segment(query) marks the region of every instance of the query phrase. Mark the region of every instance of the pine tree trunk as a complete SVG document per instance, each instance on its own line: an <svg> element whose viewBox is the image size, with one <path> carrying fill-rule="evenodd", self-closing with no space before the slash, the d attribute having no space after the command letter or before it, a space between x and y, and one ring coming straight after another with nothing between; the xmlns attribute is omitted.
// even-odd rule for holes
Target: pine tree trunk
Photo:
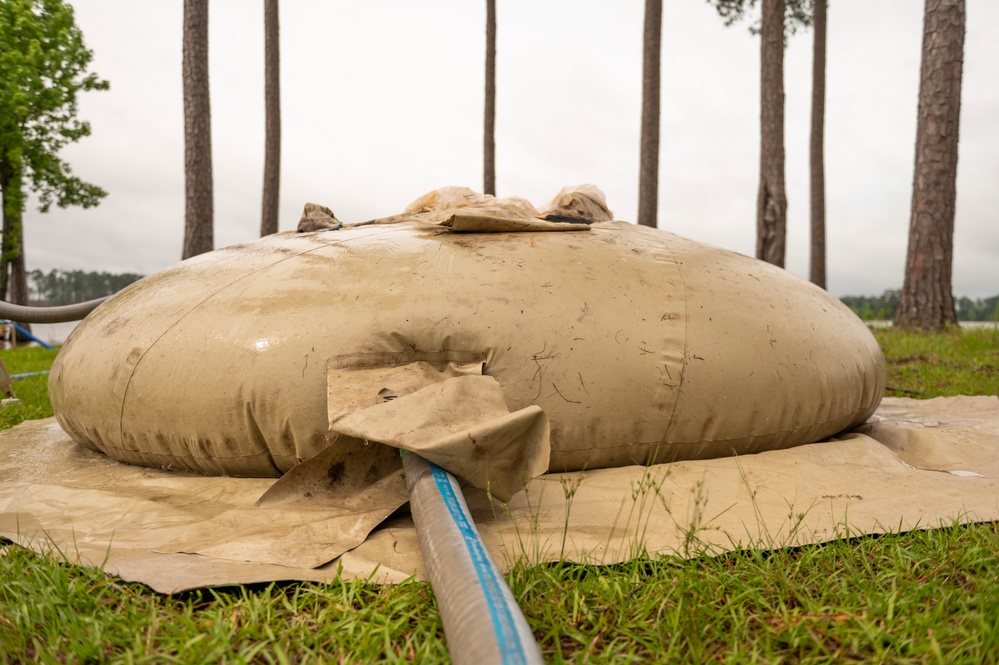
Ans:
<svg viewBox="0 0 999 665"><path fill-rule="evenodd" d="M826 50L826 0L815 0L813 18L814 39L813 52L813 75L810 156L810 280L820 288L826 289L826 249L824 171L824 125Z"/></svg>
<svg viewBox="0 0 999 665"><path fill-rule="evenodd" d="M487 0L485 79L484 141L484 185L483 190L485 194L495 195L495 98L496 94L495 79L496 33L496 0Z"/></svg>
<svg viewBox="0 0 999 665"><path fill-rule="evenodd" d="M265 157L262 208L261 236L278 232L281 147L280 88L280 62L278 0L264 0L265 20Z"/></svg>
<svg viewBox="0 0 999 665"><path fill-rule="evenodd" d="M905 276L894 324L907 328L938 330L957 322L951 285L958 149L958 139L965 17L965 0L927 0L925 8L913 191Z"/></svg>
<svg viewBox="0 0 999 665"><path fill-rule="evenodd" d="M186 192L185 231L182 258L187 258L213 250L213 196L210 105L208 69L208 0L184 0L183 63L183 82L185 133L185 188Z"/></svg>
<svg viewBox="0 0 999 665"><path fill-rule="evenodd" d="M785 158L784 143L784 108L783 69L785 0L762 0L761 50L761 132L760 177L757 204L757 258L784 267L786 228L786 203L784 165Z"/></svg>
<svg viewBox="0 0 999 665"><path fill-rule="evenodd" d="M646 0L643 37L643 76L639 187L638 224L657 228L659 139L660 119L660 79L662 0Z"/></svg>

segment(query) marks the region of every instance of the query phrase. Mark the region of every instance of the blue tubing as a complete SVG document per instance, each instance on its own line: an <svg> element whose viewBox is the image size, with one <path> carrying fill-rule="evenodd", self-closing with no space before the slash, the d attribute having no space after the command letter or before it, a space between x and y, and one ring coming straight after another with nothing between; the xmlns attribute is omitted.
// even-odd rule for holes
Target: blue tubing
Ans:
<svg viewBox="0 0 999 665"><path fill-rule="evenodd" d="M50 372L47 370L43 371L39 371L23 373L16 374L10 375L10 379L21 379L30 377L35 376L44 375L48 375Z"/></svg>
<svg viewBox="0 0 999 665"><path fill-rule="evenodd" d="M17 324L9 321L7 322L14 327L17 332L35 342L44 348L48 349L52 349L53 347L47 343L37 337Z"/></svg>

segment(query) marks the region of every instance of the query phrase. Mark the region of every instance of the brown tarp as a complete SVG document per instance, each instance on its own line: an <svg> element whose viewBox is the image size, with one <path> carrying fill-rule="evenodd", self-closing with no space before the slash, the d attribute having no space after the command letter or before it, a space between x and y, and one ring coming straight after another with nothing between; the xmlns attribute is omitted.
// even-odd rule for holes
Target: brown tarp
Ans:
<svg viewBox="0 0 999 665"><path fill-rule="evenodd" d="M819 443L735 457L542 475L505 505L470 487L464 491L483 537L500 566L561 559L602 564L624 560L638 553L693 555L749 547L769 548L818 542L849 536L999 519L999 397L940 398L924 401L887 397L870 421L851 432ZM396 583L423 571L415 531L403 509L332 561L329 543L344 531L330 498L297 491L268 496L282 479L210 477L126 465L72 443L53 419L28 422L0 434L0 534L25 546L89 565L105 565L106 571L168 593L206 585L300 579L366 578ZM380 515L395 509L365 498L364 507ZM197 547L177 547L187 540Z"/></svg>

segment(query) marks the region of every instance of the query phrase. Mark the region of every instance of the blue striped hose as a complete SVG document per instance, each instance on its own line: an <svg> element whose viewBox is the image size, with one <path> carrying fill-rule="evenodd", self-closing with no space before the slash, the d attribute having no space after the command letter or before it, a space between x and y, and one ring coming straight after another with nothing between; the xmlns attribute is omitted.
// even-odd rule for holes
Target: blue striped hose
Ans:
<svg viewBox="0 0 999 665"><path fill-rule="evenodd" d="M437 599L452 661L457 664L484 665L498 664L513 665L543 663L539 648L527 623L509 588L485 547L471 517L457 481L445 470L412 453L404 453L404 467L413 516L429 579Z"/></svg>

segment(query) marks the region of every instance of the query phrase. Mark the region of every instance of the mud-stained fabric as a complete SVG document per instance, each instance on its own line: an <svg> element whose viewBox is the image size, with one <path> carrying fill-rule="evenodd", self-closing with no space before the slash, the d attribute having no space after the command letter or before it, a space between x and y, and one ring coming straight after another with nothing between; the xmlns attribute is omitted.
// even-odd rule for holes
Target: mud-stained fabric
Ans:
<svg viewBox="0 0 999 665"><path fill-rule="evenodd" d="M506 408L501 388L494 378L486 376L462 376L427 385L411 393L395 395L381 403L331 419L331 430L335 435L415 453L447 470L472 486L488 492L502 501L507 501L533 478L544 473L548 469L550 454L549 423L540 407L530 405L512 413ZM391 373L387 373L383 384L393 386ZM402 392L383 387L379 392Z"/></svg>
<svg viewBox="0 0 999 665"><path fill-rule="evenodd" d="M326 207L315 203L306 203L297 228L298 233L313 232L324 230L334 230L339 229L342 225L335 217L333 211Z"/></svg>
<svg viewBox="0 0 999 665"><path fill-rule="evenodd" d="M432 224L411 221L311 233L279 234L199 256L141 280L100 306L70 336L53 365L49 386L56 417L74 441L128 463L211 474L278 477L336 442L329 423L328 366L352 358L391 358L391 363L480 362L482 374L496 380L510 412L539 407L550 423L551 472L753 453L816 441L863 422L874 410L884 389L884 361L878 345L863 323L832 295L774 266L660 231L621 222L562 225L586 231L454 233ZM441 212L458 219L474 205Z"/></svg>

